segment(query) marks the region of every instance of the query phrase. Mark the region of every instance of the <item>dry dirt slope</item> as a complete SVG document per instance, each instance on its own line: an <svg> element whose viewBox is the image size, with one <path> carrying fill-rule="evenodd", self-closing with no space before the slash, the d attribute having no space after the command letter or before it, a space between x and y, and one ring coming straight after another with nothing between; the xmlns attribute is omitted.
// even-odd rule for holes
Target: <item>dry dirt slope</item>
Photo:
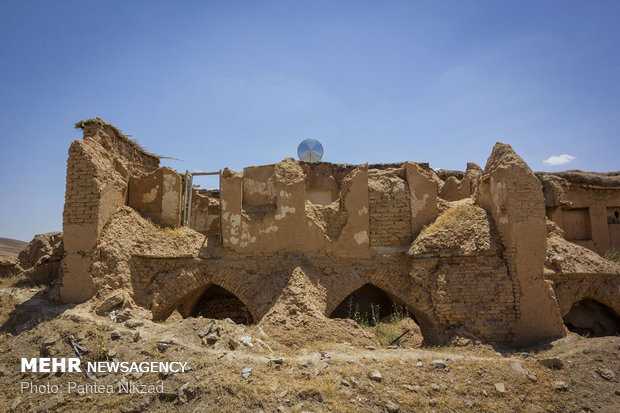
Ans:
<svg viewBox="0 0 620 413"><path fill-rule="evenodd" d="M11 256L16 257L19 253L27 244L26 242L7 238L0 238L0 256Z"/></svg>
<svg viewBox="0 0 620 413"><path fill-rule="evenodd" d="M0 299L3 304L0 333L0 411L109 412L374 412L616 412L620 411L620 337L584 338L572 334L543 348L518 351L485 346L387 349L375 338L372 331L337 319L309 327L288 328L278 325L247 326L202 318L174 319L161 323L150 322L148 313L136 308L119 310L116 320L94 314L92 302L76 306L58 306L48 301L45 290L5 279L0 290ZM148 361L155 360L183 361L189 364L191 371L177 374L97 374L95 379L78 373L52 374L20 373L20 357L73 357L70 338L80 341L87 351L86 360ZM84 385L100 384L116 386L123 381L149 385L163 382L164 394L98 394L65 391L69 381ZM65 392L61 395L20 392L20 382L32 382L36 385L57 385ZM556 357L564 364L558 369L548 368L538 361Z"/></svg>

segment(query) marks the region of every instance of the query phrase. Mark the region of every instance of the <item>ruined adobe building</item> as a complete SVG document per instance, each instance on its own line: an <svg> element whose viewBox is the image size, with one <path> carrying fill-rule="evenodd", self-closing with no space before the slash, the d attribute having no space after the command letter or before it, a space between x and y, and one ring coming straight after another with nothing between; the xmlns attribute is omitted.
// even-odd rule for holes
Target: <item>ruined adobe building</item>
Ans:
<svg viewBox="0 0 620 413"><path fill-rule="evenodd" d="M572 185L571 179L547 175L539 179L509 145L496 144L484 170L470 163L463 176L440 176L427 165L410 162L376 165L310 164L287 159L277 164L249 167L238 173L225 169L220 173L220 194L191 188L191 180L168 167L159 168L159 159L143 149L100 118L79 122L85 138L73 142L69 150L64 226L64 249L59 296L63 302L83 302L96 295L101 299L113 292L126 291L128 301L150 310L154 319L163 320L176 310L184 317L199 315L254 321L273 320L284 323L303 317L345 316L348 300L383 302L381 311L388 311L391 302L406 306L419 325L427 343L444 343L456 336L475 336L482 340L521 345L565 335L565 321L575 327L598 322L603 333L620 332L620 267L587 249L565 240L563 235L597 251L611 246L618 249L617 211L620 189L612 185L596 188ZM599 237L602 228L600 212L611 218L605 239Z"/></svg>

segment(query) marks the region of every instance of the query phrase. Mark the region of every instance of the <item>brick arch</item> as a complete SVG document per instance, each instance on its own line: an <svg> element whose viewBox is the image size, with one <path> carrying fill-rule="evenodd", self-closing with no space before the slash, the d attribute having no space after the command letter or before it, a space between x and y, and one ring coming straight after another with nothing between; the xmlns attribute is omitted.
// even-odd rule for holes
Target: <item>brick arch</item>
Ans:
<svg viewBox="0 0 620 413"><path fill-rule="evenodd" d="M258 322L265 312L256 305L252 290L256 290L255 286L239 273L232 271L224 271L210 272L200 268L178 270L173 274L169 273L158 275L157 294L153 298L151 309L154 320L164 320L176 309L181 307L182 315L187 316L187 312L204 291L214 284L225 289L237 297L248 309L254 321Z"/></svg>
<svg viewBox="0 0 620 413"><path fill-rule="evenodd" d="M412 315L416 318L424 339L424 344L439 344L442 340L437 323L434 318L430 315L429 310L432 309L430 300L422 290L415 283L408 274L395 274L385 271L380 271L370 274L366 277L350 276L350 282L346 283L347 287L339 290L333 291L328 295L325 316L330 317L334 310L351 294L363 286L369 284L380 289L390 296L404 304Z"/></svg>
<svg viewBox="0 0 620 413"><path fill-rule="evenodd" d="M591 300L603 305L614 311L620 317L620 293L616 295L616 298L611 300L609 297L598 295L600 294L589 294L586 293L573 296L571 300L567 302L571 304L566 306L566 302L561 308L561 317L565 317L575 304L585 300Z"/></svg>
<svg viewBox="0 0 620 413"><path fill-rule="evenodd" d="M620 277L600 274L562 274L549 277L553 282L553 287L556 299L560 312L561 317L564 317L576 303L585 299L590 299L598 302L610 308L620 315Z"/></svg>

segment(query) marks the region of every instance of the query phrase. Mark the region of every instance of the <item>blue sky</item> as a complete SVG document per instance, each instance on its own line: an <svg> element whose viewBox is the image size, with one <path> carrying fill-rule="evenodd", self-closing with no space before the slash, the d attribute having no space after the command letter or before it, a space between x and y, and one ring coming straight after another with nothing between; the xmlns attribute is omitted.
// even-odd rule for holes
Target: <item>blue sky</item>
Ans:
<svg viewBox="0 0 620 413"><path fill-rule="evenodd" d="M296 154L297 143L308 137L322 141L325 161L350 163L412 161L429 162L433 168L464 169L468 160L484 165L495 141L509 142L534 170L619 170L620 77L620 1L218 1L0 1L0 177L3 183L0 207L0 236L30 241L34 234L61 229L67 150L71 141L82 136L72 125L79 120L99 116L111 122L155 153L184 160L163 162L178 170L213 170L276 162ZM569 162L556 165L542 162L554 156Z"/></svg>

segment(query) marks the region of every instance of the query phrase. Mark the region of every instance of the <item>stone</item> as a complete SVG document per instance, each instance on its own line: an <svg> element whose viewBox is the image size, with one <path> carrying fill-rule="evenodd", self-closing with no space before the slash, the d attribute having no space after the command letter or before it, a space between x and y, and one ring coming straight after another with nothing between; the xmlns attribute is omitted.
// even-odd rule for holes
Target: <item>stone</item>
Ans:
<svg viewBox="0 0 620 413"><path fill-rule="evenodd" d="M140 320L132 319L131 320L127 320L125 323L125 326L131 329L134 329L143 325L144 325L144 322Z"/></svg>
<svg viewBox="0 0 620 413"><path fill-rule="evenodd" d="M604 379L609 381L613 380L615 376L614 372L610 369L603 366L604 367L597 367L595 371L600 377Z"/></svg>
<svg viewBox="0 0 620 413"><path fill-rule="evenodd" d="M359 387L358 386L358 382L356 378L352 376L349 379L350 382L352 387L355 388Z"/></svg>
<svg viewBox="0 0 620 413"><path fill-rule="evenodd" d="M350 383L344 379L341 380L341 385L345 386L346 387L350 387Z"/></svg>
<svg viewBox="0 0 620 413"><path fill-rule="evenodd" d="M137 331L132 334L132 338L133 342L138 342L140 338L140 333L141 332Z"/></svg>
<svg viewBox="0 0 620 413"><path fill-rule="evenodd" d="M368 375L368 377L372 380L377 382L381 382L382 380L382 376L378 370L372 370Z"/></svg>
<svg viewBox="0 0 620 413"><path fill-rule="evenodd" d="M169 346L167 343L160 342L159 344L158 342L158 350L161 352L165 352Z"/></svg>
<svg viewBox="0 0 620 413"><path fill-rule="evenodd" d="M388 401L385 406L388 413L398 413L400 410L400 406L397 404L391 401Z"/></svg>
<svg viewBox="0 0 620 413"><path fill-rule="evenodd" d="M438 385L434 383L431 383L430 386L431 390L434 391L440 391L441 389L442 388Z"/></svg>
<svg viewBox="0 0 620 413"><path fill-rule="evenodd" d="M13 402L11 406L11 411L15 411L17 408L21 403L21 400L18 396Z"/></svg>
<svg viewBox="0 0 620 413"><path fill-rule="evenodd" d="M116 313L116 318L117 322L124 322L130 319L131 317L132 316L130 311L125 309L126 310L120 311L117 315Z"/></svg>
<svg viewBox="0 0 620 413"><path fill-rule="evenodd" d="M498 391L500 393L505 393L506 391L504 383L500 382L494 384L496 391Z"/></svg>
<svg viewBox="0 0 620 413"><path fill-rule="evenodd" d="M423 365L422 361L418 361L416 364L416 367L422 367Z"/></svg>
<svg viewBox="0 0 620 413"><path fill-rule="evenodd" d="M445 368L447 367L445 361L441 360L433 360L430 364L435 367L440 368Z"/></svg>
<svg viewBox="0 0 620 413"><path fill-rule="evenodd" d="M122 305L125 301L125 296L120 293L111 296L106 299L103 303L98 306L96 310L96 314L101 316L104 315L112 310L116 307Z"/></svg>
<svg viewBox="0 0 620 413"><path fill-rule="evenodd" d="M121 335L118 331L114 331L110 333L110 337L112 340L116 340L120 339Z"/></svg>
<svg viewBox="0 0 620 413"><path fill-rule="evenodd" d="M568 386L564 381L556 380L551 383L551 387L556 391L566 391L568 390Z"/></svg>
<svg viewBox="0 0 620 413"><path fill-rule="evenodd" d="M213 331L215 326L215 322L212 322L207 326L202 329L198 334L199 337L202 338L208 335ZM217 329L217 333L219 336L219 326Z"/></svg>
<svg viewBox="0 0 620 413"><path fill-rule="evenodd" d="M229 318L226 318L222 321L229 324L234 324L232 325L236 324L233 320Z"/></svg>
<svg viewBox="0 0 620 413"><path fill-rule="evenodd" d="M558 358L546 358L542 359L539 359L538 362L539 363L546 367L550 369L560 369L562 368L564 363Z"/></svg>
<svg viewBox="0 0 620 413"><path fill-rule="evenodd" d="M249 347L253 347L252 338L251 336L242 336L241 338L240 336L240 341L245 345Z"/></svg>
<svg viewBox="0 0 620 413"><path fill-rule="evenodd" d="M228 343L230 347L232 350L236 350L239 347L240 343L236 340L232 338L229 338Z"/></svg>
<svg viewBox="0 0 620 413"><path fill-rule="evenodd" d="M207 336L203 338L202 343L203 341L203 344L212 346L213 345L217 342L218 338L218 336L214 333L212 333Z"/></svg>
<svg viewBox="0 0 620 413"><path fill-rule="evenodd" d="M438 404L437 400L436 400L432 398L430 399L429 400L429 405L432 407L436 406Z"/></svg>
<svg viewBox="0 0 620 413"><path fill-rule="evenodd" d="M37 413L42 413L54 410L65 402L63 394L58 394L37 407L34 411Z"/></svg>
<svg viewBox="0 0 620 413"><path fill-rule="evenodd" d="M365 349L368 350L372 351L376 350L376 347L375 346L367 345L366 344Z"/></svg>
<svg viewBox="0 0 620 413"><path fill-rule="evenodd" d="M520 363L516 362L511 365L512 369L520 375L524 377L527 377L530 381L535 382L537 382L537 378L536 374L528 370L523 368Z"/></svg>
<svg viewBox="0 0 620 413"><path fill-rule="evenodd" d="M253 368L244 368L242 371L242 378L246 379L251 375L252 369Z"/></svg>

